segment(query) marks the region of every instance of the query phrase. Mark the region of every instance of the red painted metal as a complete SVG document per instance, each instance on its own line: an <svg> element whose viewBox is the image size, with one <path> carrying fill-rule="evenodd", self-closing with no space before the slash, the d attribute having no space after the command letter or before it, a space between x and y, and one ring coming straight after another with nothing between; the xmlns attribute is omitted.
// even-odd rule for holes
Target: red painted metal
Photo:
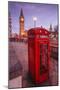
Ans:
<svg viewBox="0 0 60 90"><path fill-rule="evenodd" d="M50 46L49 41L49 32L44 28L33 28L29 30L28 33L28 61L29 65L28 63L29 67L28 65L29 69L29 72L32 77L32 78L36 84L39 84L43 82L48 79L49 69L49 62L50 54L49 56L50 51L50 47L49 44Z"/></svg>

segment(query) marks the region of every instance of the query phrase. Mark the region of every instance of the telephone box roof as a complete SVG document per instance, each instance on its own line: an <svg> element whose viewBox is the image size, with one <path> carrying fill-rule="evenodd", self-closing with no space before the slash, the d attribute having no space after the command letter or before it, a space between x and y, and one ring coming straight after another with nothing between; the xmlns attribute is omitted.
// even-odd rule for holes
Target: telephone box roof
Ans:
<svg viewBox="0 0 60 90"><path fill-rule="evenodd" d="M37 28L33 28L29 29L28 34L36 34L45 35L49 35L49 31L47 29L40 27L35 27Z"/></svg>

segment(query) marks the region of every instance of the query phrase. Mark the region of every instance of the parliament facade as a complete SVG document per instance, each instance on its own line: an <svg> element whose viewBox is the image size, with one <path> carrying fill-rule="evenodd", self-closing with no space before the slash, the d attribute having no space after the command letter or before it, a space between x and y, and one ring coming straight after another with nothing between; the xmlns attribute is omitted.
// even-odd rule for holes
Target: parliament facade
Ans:
<svg viewBox="0 0 60 90"><path fill-rule="evenodd" d="M24 21L23 9L21 7L21 10L19 20L19 38L22 39L27 37L27 31L25 31L24 24L25 19Z"/></svg>

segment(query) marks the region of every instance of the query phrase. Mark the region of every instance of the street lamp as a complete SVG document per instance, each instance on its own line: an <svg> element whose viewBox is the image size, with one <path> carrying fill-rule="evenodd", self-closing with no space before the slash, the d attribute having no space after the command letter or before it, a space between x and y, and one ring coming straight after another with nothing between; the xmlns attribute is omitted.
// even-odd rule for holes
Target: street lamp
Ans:
<svg viewBox="0 0 60 90"><path fill-rule="evenodd" d="M37 17L33 17L34 25L35 28L36 26Z"/></svg>

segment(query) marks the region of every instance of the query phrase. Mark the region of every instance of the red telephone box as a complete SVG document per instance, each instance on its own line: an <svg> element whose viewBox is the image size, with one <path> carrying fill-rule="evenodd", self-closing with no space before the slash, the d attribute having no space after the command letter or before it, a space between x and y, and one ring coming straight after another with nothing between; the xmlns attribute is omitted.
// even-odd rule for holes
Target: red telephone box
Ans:
<svg viewBox="0 0 60 90"><path fill-rule="evenodd" d="M37 84L39 84L43 82L48 79L49 69L49 60L50 56L49 53L50 49L49 42L49 32L44 28L33 28L29 30L28 33L28 58L29 68L29 72L32 77L33 81Z"/></svg>

